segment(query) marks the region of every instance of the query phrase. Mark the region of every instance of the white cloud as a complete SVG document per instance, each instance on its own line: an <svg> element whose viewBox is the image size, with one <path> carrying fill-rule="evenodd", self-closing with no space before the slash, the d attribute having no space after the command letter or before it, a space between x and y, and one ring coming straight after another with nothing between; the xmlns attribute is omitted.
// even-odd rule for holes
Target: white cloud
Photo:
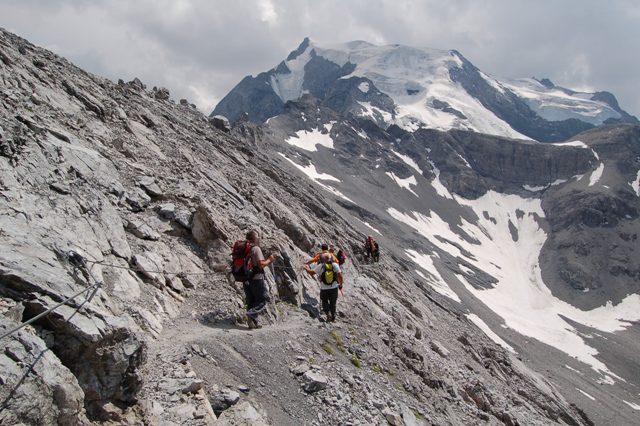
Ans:
<svg viewBox="0 0 640 426"><path fill-rule="evenodd" d="M275 10L275 7L272 1L268 0L261 0L258 4L261 14L260 19L265 22L273 24L277 21L278 16Z"/></svg>

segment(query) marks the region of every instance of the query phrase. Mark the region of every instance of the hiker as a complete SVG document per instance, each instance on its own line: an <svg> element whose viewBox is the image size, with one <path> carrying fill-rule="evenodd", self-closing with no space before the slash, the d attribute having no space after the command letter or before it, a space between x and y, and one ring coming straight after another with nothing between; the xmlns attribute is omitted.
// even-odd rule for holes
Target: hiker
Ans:
<svg viewBox="0 0 640 426"><path fill-rule="evenodd" d="M365 257L367 261L372 258L374 250L374 247L375 241L372 236L367 236L366 240L365 241Z"/></svg>
<svg viewBox="0 0 640 426"><path fill-rule="evenodd" d="M320 297L322 305L322 309L326 316L326 322L334 322L336 318L336 306L338 295L338 291L343 289L343 276L338 263L329 253L324 253L313 270L314 273L318 278L320 285Z"/></svg>
<svg viewBox="0 0 640 426"><path fill-rule="evenodd" d="M373 260L375 263L379 262L379 246L377 241L374 241L373 246L372 256Z"/></svg>
<svg viewBox="0 0 640 426"><path fill-rule="evenodd" d="M313 258L306 262L305 263L306 267L314 263L318 264L322 255L325 254L329 254L333 258L335 262L338 262L338 258L334 254L329 252L329 246L326 244L322 244L321 247L321 252L317 253Z"/></svg>
<svg viewBox="0 0 640 426"><path fill-rule="evenodd" d="M341 267L346 263L347 259L346 253L344 250L340 249L339 249L337 253L336 258L338 259L338 263Z"/></svg>
<svg viewBox="0 0 640 426"><path fill-rule="evenodd" d="M245 294L247 309L247 319L249 328L260 328L257 319L259 315L265 308L269 300L269 293L267 284L265 280L264 268L271 264L275 258L271 254L266 260L259 245L259 238L257 230L250 230L246 235L246 241L236 241L233 250L233 275L237 281L242 281Z"/></svg>

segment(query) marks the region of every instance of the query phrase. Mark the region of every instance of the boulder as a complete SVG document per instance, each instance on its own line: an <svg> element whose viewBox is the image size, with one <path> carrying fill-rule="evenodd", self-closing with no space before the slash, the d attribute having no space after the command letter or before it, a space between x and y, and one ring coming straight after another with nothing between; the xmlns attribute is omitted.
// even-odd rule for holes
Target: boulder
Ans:
<svg viewBox="0 0 640 426"><path fill-rule="evenodd" d="M186 385L182 390L182 393L189 394L195 393L199 391L201 389L203 389L203 381L201 380L194 380Z"/></svg>
<svg viewBox="0 0 640 426"><path fill-rule="evenodd" d="M193 216L191 232L194 238L199 245L204 248L208 248L215 240L227 241L229 238L223 226L224 222L221 215L213 210L211 206L205 203L201 203L197 208Z"/></svg>
<svg viewBox="0 0 640 426"><path fill-rule="evenodd" d="M310 370L303 374L303 378L304 382L302 386L304 391L308 393L314 393L327 388L328 383L328 379L324 376L314 371Z"/></svg>
<svg viewBox="0 0 640 426"><path fill-rule="evenodd" d="M247 401L244 401L223 412L218 419L215 425L226 426L266 426L271 425L262 409L256 407Z"/></svg>
<svg viewBox="0 0 640 426"><path fill-rule="evenodd" d="M220 115L216 115L212 117L209 117L209 121L213 126L214 127L227 133L231 131L231 126L229 120L224 116Z"/></svg>
<svg viewBox="0 0 640 426"><path fill-rule="evenodd" d="M433 340L430 343L432 350L439 354L441 357L446 358L448 357L450 353L439 341Z"/></svg>
<svg viewBox="0 0 640 426"><path fill-rule="evenodd" d="M404 424L402 417L396 412L387 407L383 411L382 409L382 413L385 417L388 423L389 424L393 426L403 426Z"/></svg>
<svg viewBox="0 0 640 426"><path fill-rule="evenodd" d="M127 83L128 87L137 91L142 91L147 88L146 87L141 81L140 79L136 77L131 81Z"/></svg>
<svg viewBox="0 0 640 426"><path fill-rule="evenodd" d="M216 415L220 415L224 411L238 402L240 398L240 394L237 392L229 389L222 390L224 391L213 396L209 400L211 406Z"/></svg>
<svg viewBox="0 0 640 426"><path fill-rule="evenodd" d="M174 204L172 203L167 203L159 206L158 211L159 215L163 218L169 220L173 220L176 216L176 208Z"/></svg>
<svg viewBox="0 0 640 426"><path fill-rule="evenodd" d="M163 87L158 88L154 93L154 97L159 100L167 100L170 98L170 94L169 90Z"/></svg>
<svg viewBox="0 0 640 426"><path fill-rule="evenodd" d="M161 288L164 287L166 281L163 273L164 267L164 262L161 256L154 252L144 252L146 253L136 254L133 258L133 264L137 272L143 276L149 279L157 286Z"/></svg>
<svg viewBox="0 0 640 426"><path fill-rule="evenodd" d="M145 176L139 180L139 184L142 189L151 197L160 197L164 194L162 190L156 182L155 178L149 176Z"/></svg>
<svg viewBox="0 0 640 426"><path fill-rule="evenodd" d="M191 229L192 227L192 221L193 213L189 211L184 209L180 209L175 213L175 217L174 220L181 226L186 229Z"/></svg>
<svg viewBox="0 0 640 426"><path fill-rule="evenodd" d="M304 374L311 369L308 363L304 362L290 368L291 373L292 373L297 376L299 376Z"/></svg>
<svg viewBox="0 0 640 426"><path fill-rule="evenodd" d="M133 192L126 194L126 201L133 212L140 212L144 210L151 203L151 199L148 194L140 189L136 188Z"/></svg>
<svg viewBox="0 0 640 426"><path fill-rule="evenodd" d="M146 223L140 219L136 218L127 221L126 228L128 231L137 237L144 240L156 241L160 239L161 235L157 232L150 226Z"/></svg>

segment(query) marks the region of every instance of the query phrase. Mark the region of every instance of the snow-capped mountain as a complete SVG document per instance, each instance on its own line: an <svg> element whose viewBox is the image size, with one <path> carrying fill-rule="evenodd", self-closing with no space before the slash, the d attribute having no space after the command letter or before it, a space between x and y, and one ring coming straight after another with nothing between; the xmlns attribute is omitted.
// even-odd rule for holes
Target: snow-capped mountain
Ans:
<svg viewBox="0 0 640 426"><path fill-rule="evenodd" d="M253 122L262 122L282 112L285 102L298 99L306 93L321 99L325 105L340 113L369 118L385 129L393 124L410 131L424 128L443 130L458 129L508 137L544 141L560 141L592 127L606 123L639 121L620 108L614 96L608 92L582 93L555 86L549 79L500 80L481 72L458 52L396 45L377 46L364 41L355 41L338 45L322 46L305 39L300 46L276 67L255 77L247 76L216 106L211 115L223 114L233 121L246 111Z"/></svg>

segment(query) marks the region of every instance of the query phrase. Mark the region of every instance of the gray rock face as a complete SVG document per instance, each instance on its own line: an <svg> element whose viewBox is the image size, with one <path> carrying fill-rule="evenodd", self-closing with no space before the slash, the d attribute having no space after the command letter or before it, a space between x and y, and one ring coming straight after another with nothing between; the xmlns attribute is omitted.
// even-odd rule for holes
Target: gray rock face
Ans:
<svg viewBox="0 0 640 426"><path fill-rule="evenodd" d="M3 351L0 355L0 398L3 402L0 412L0 421L4 424L49 424L74 425L86 420L84 409L84 393L76 378L46 346L44 342L29 328L20 331L2 340ZM15 326L17 322L9 321L0 316L0 333L4 333ZM29 374L25 374L27 369Z"/></svg>
<svg viewBox="0 0 640 426"><path fill-rule="evenodd" d="M249 119L257 123L261 122L280 113L284 104L280 98L276 95L268 84L270 79L270 73L261 73L254 78L250 76L245 77L232 91L223 98L213 111L210 116L221 115L225 116L232 122L238 119L244 113L248 113Z"/></svg>

